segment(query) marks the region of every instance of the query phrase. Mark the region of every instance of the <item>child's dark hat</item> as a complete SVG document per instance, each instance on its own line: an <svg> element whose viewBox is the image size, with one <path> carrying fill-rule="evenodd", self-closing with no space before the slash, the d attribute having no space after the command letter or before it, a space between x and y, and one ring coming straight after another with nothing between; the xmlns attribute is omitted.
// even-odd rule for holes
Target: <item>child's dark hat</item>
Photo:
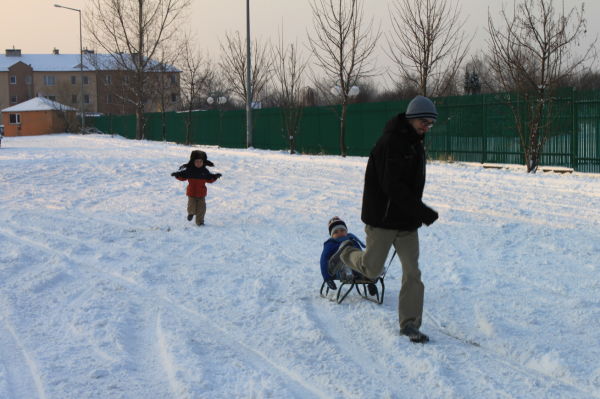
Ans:
<svg viewBox="0 0 600 399"><path fill-rule="evenodd" d="M329 235L331 236L333 232L339 229L344 229L342 230L348 231L347 227L344 221L339 218L338 216L335 216L329 220L328 225Z"/></svg>
<svg viewBox="0 0 600 399"><path fill-rule="evenodd" d="M197 159L201 159L204 161L208 160L207 159L207 154L203 151L198 150L194 150L193 152L192 150L190 157L190 161L193 161Z"/></svg>
<svg viewBox="0 0 600 399"><path fill-rule="evenodd" d="M197 159L201 159L206 166L215 166L212 162L207 159L207 155L206 152L199 150L194 150L191 152L190 159L190 164Z"/></svg>

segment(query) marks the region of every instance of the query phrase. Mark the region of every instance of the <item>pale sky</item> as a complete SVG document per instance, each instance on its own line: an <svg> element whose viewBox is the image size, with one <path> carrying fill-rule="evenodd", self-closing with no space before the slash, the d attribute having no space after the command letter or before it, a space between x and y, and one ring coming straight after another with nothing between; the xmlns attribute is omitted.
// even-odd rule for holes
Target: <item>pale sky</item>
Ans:
<svg viewBox="0 0 600 399"><path fill-rule="evenodd" d="M62 53L78 53L79 45L79 35L78 12L53 7L55 3L74 8L81 8L85 11L87 0L0 0L2 4L0 11L0 51L11 47L19 48L25 53L50 53L55 46ZM199 47L214 57L219 57L219 41L223 39L225 32L233 32L239 30L245 38L246 8L246 0L192 0L192 9L184 26L189 26L197 39ZM260 39L277 38L278 30L283 26L286 41L297 40L300 45L307 44L306 32L312 29L312 15L308 0L251 0L251 22L252 36ZM475 34L471 52L480 51L485 45L488 7L495 14L501 9L502 0L458 0L463 14L468 18L465 24L465 31L470 35ZM392 0L365 0L365 16L374 18L375 25L380 26L383 33L389 32L390 25L388 7ZM588 44L600 33L600 0L589 1L585 1L588 24L588 35L586 40ZM384 67L390 63L384 52L388 42L382 37L376 54L378 67ZM566 10L582 2L577 0L564 0L564 5ZM562 7L563 0L555 0L556 8ZM86 47L86 33L84 29L83 35L84 47ZM503 0L505 4L512 5L512 0Z"/></svg>

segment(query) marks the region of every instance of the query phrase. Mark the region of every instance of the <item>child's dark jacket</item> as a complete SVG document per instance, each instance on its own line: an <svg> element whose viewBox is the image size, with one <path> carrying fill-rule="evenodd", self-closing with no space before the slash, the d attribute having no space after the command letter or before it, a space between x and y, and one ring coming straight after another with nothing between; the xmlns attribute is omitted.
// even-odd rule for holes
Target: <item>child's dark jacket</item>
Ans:
<svg viewBox="0 0 600 399"><path fill-rule="evenodd" d="M322 276L325 281L330 280L336 277L329 275L328 270L328 262L331 257L337 250L342 242L351 239L353 240L353 246L356 248L364 248L365 246L358 237L351 233L349 233L345 236L336 239L334 238L330 238L324 242L324 245L320 260L320 264Z"/></svg>
<svg viewBox="0 0 600 399"><path fill-rule="evenodd" d="M205 166L198 168L192 165L185 165L177 172L171 174L181 181L188 180L188 186L185 194L190 197L206 197L207 193L206 183L213 183L221 175L210 173Z"/></svg>

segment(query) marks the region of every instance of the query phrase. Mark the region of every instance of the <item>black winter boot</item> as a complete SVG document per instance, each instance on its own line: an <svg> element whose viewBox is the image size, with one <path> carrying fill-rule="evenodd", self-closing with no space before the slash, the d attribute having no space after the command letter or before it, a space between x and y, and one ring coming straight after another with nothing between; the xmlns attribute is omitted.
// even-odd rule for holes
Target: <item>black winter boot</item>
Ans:
<svg viewBox="0 0 600 399"><path fill-rule="evenodd" d="M426 343L429 341L429 337L421 332L420 333L419 329L410 324L408 324L401 328L400 334L408 336L411 342L416 343Z"/></svg>

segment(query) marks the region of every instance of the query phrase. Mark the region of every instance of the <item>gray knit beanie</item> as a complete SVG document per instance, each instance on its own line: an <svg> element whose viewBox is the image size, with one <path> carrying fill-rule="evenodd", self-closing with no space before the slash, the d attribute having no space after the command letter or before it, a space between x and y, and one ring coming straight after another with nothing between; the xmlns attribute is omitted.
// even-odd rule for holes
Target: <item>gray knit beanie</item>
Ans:
<svg viewBox="0 0 600 399"><path fill-rule="evenodd" d="M429 98L419 95L410 101L406 110L406 119L427 118L436 120L438 115L437 109L434 104Z"/></svg>

